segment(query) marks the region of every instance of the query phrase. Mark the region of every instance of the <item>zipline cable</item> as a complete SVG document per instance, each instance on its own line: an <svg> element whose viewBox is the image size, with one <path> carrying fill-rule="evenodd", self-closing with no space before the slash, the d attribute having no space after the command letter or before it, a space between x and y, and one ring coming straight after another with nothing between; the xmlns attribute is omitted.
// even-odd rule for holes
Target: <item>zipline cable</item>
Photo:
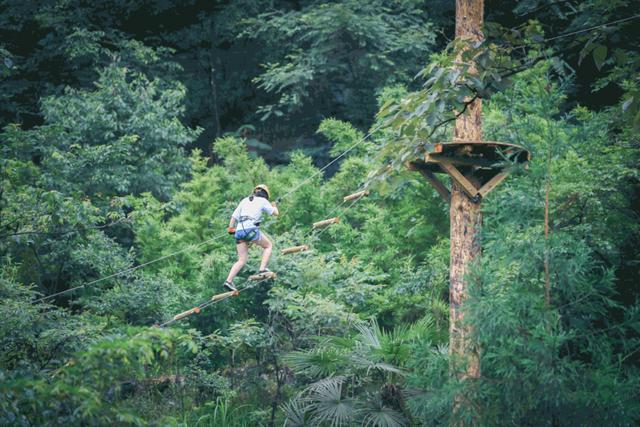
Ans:
<svg viewBox="0 0 640 427"><path fill-rule="evenodd" d="M593 31L593 30L597 29L611 25L614 25L625 22L640 18L640 14L628 17L602 24L591 27L573 31L566 33L561 34L556 36L544 39L543 42L546 42L562 38L567 37L585 32Z"/></svg>
<svg viewBox="0 0 640 427"><path fill-rule="evenodd" d="M382 128L384 124L380 124L375 128L371 130L350 147L344 151L339 155L323 167L310 176L308 177L287 193L284 196L280 197L280 201L284 199L295 192L300 188L308 183L312 179L316 177L322 173L333 164L341 158L343 157L369 138L372 134Z"/></svg>
<svg viewBox="0 0 640 427"><path fill-rule="evenodd" d="M640 14L624 18L590 27L564 33L554 36L542 39L536 43L543 43L575 35L582 33L591 31L599 29L605 27L619 24L640 18ZM513 49L519 49L527 46L524 44L513 47Z"/></svg>
<svg viewBox="0 0 640 427"><path fill-rule="evenodd" d="M77 286L61 291L33 300L32 304L40 303L65 294L94 285L103 281L129 273L145 267L149 265L172 257L177 255L197 248L221 238L226 234L226 232L195 245L190 245L182 249L136 266L131 267ZM375 132L384 126L381 124L370 131L326 165L305 179L290 191L278 199L282 200L288 197L317 176L322 173L333 164L365 141Z"/></svg>
<svg viewBox="0 0 640 427"><path fill-rule="evenodd" d="M228 233L225 232L199 243L195 245L189 245L182 249L150 261L143 263L139 265L127 268L114 273L86 283L61 291L42 297L32 301L33 304L48 300L57 296L72 292L76 290L84 288L112 278L138 270L152 264L191 250L197 249L197 248L212 242L221 238Z"/></svg>
<svg viewBox="0 0 640 427"><path fill-rule="evenodd" d="M193 308L192 310L197 308L196 314L201 310L228 299L241 293L249 290L268 280L272 280L272 278L266 278L256 281L252 281L249 279L244 280L243 285L237 289L237 293L228 292L228 296L214 300L213 297ZM324 233L329 227L326 227L318 232L316 229L312 229L302 237L306 239L315 233L317 238ZM172 318L156 326L160 327L165 327L173 323L186 317L179 318ZM362 197L355 199L345 208L340 212L343 214L363 198ZM336 212L341 207L347 202L345 201L336 206L328 215L329 216ZM367 188L371 180L361 187L361 191Z"/></svg>

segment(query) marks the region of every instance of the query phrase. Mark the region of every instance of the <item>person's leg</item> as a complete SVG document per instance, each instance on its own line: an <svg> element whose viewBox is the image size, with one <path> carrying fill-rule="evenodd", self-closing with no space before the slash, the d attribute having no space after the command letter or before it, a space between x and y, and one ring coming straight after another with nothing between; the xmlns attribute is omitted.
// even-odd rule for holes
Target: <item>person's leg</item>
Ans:
<svg viewBox="0 0 640 427"><path fill-rule="evenodd" d="M232 283L233 280L240 271L243 268L247 261L248 249L248 244L245 242L239 242L236 247L237 248L238 260L234 264L231 269L227 278L227 282Z"/></svg>
<svg viewBox="0 0 640 427"><path fill-rule="evenodd" d="M260 238L256 241L254 243L263 248L263 252L261 261L259 271L262 271L266 269L270 257L272 252L272 244L271 242L264 233L261 233Z"/></svg>

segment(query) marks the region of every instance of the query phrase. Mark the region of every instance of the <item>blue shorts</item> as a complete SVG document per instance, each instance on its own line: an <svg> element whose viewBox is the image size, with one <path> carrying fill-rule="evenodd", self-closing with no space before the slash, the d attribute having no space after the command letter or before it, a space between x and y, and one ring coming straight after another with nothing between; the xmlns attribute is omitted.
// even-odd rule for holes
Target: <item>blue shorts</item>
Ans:
<svg viewBox="0 0 640 427"><path fill-rule="evenodd" d="M243 229L237 229L234 236L237 244L244 242L256 242L261 238L261 234L259 228L255 227Z"/></svg>

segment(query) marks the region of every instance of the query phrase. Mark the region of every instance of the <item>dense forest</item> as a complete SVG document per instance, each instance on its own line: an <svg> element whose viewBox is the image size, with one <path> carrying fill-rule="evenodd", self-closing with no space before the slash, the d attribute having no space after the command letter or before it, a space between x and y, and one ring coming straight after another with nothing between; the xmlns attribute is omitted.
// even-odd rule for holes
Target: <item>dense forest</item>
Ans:
<svg viewBox="0 0 640 427"><path fill-rule="evenodd" d="M237 0L233 1L175 0L0 0L0 425L325 426L631 426L640 424L640 17L637 0L484 0L484 40L464 47L455 38L455 0ZM430 144L452 139L453 120L465 111L467 99L482 99L484 139L519 145L531 154L527 165L503 161L510 175L483 200L482 252L466 276L470 292L463 308L482 371L472 380L451 374L449 205L425 178L405 166ZM268 266L278 277L253 283L247 278L258 271L261 249L251 247L248 262L235 281L241 293L215 301L236 258L236 243L226 230L235 207L259 183L267 184L281 215L265 218L262 227L275 246ZM281 249L307 244L310 250L284 255ZM313 228L313 222L339 216L328 228ZM369 195L344 202L343 197L365 188ZM174 321L174 315L196 307L192 314ZM460 66L471 58L477 66Z"/></svg>

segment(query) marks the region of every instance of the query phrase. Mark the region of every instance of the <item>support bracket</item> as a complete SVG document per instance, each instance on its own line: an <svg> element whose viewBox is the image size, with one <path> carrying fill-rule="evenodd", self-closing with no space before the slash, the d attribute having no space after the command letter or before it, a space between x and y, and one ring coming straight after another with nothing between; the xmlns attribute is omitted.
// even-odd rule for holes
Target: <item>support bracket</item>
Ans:
<svg viewBox="0 0 640 427"><path fill-rule="evenodd" d="M405 165L409 170L414 171L418 171L434 188L447 203L450 204L451 195L449 189L430 171L423 167L423 163L413 162L406 162Z"/></svg>
<svg viewBox="0 0 640 427"><path fill-rule="evenodd" d="M454 165L446 161L441 161L439 166L453 178L462 188L469 198L474 199L478 193L478 188L472 183L463 175L459 171Z"/></svg>
<svg viewBox="0 0 640 427"><path fill-rule="evenodd" d="M502 171L494 176L488 181L478 190L478 194L482 197L484 197L498 185L508 176L509 172L507 171Z"/></svg>

